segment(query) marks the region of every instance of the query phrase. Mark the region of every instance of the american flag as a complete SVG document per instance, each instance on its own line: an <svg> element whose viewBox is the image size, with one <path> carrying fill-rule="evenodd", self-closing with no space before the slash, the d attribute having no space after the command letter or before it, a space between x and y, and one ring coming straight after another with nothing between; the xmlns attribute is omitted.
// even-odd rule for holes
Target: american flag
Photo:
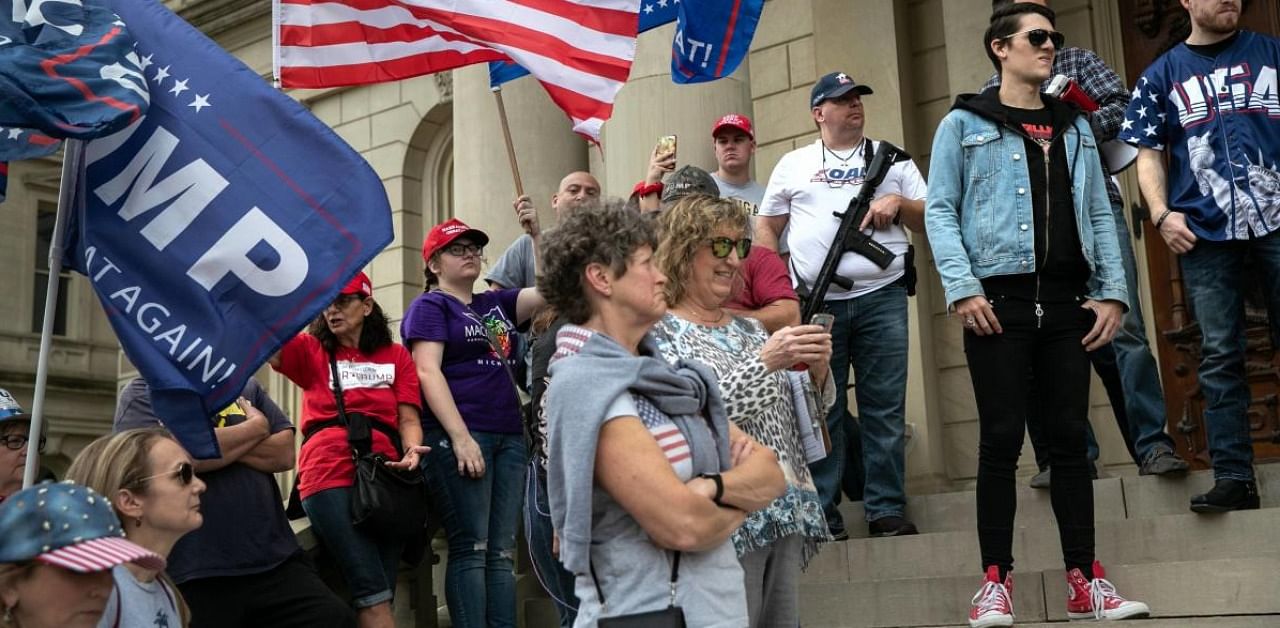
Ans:
<svg viewBox="0 0 1280 628"><path fill-rule="evenodd" d="M284 87L315 88L373 83L402 79L482 62L511 60L528 69L572 120L575 131L597 141L602 123L611 115L614 98L628 77L634 56L640 0L274 0L276 75Z"/></svg>

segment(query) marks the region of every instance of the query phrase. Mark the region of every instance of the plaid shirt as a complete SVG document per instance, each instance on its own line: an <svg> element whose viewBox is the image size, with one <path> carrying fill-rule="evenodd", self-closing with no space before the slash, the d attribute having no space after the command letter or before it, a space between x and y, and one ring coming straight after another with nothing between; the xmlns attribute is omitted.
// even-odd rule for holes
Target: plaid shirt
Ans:
<svg viewBox="0 0 1280 628"><path fill-rule="evenodd" d="M1117 138L1131 95L1124 86L1119 76L1093 51L1076 47L1067 47L1056 53L1052 70L1054 75L1062 74L1074 80L1099 107L1096 111L1088 114L1090 125L1099 144ZM1118 188L1109 175L1106 179L1109 199L1113 205L1123 206L1123 201ZM1000 74L991 77L983 87L983 91L990 87L1000 85ZM1042 87L1047 88L1049 80Z"/></svg>

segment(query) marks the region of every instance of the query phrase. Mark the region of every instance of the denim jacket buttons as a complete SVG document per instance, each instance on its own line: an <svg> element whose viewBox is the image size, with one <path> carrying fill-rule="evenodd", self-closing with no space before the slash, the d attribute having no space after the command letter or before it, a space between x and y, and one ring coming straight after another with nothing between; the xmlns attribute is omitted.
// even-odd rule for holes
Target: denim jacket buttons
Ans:
<svg viewBox="0 0 1280 628"><path fill-rule="evenodd" d="M1015 153L1011 156L1014 161L1019 161L1021 158L1021 154L1017 153Z"/></svg>

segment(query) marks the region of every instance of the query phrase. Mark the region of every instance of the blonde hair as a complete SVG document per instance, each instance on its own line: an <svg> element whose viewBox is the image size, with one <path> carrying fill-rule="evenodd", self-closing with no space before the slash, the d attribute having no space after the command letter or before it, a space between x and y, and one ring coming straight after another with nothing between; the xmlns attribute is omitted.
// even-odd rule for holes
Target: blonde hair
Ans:
<svg viewBox="0 0 1280 628"><path fill-rule="evenodd" d="M145 492L150 477L154 475L149 458L150 453L156 443L162 439L175 440L170 432L162 428L142 428L123 431L96 439L78 454L66 472L67 479L91 488L109 499L127 535L129 528L124 516L117 507L115 497L121 489L137 493ZM190 624L190 610L176 585L163 570L156 576L172 595L179 613L180 625L184 628Z"/></svg>
<svg viewBox="0 0 1280 628"><path fill-rule="evenodd" d="M664 289L664 296L669 306L675 306L684 298L694 256L718 228L725 226L746 232L749 224L749 212L744 206L731 200L700 194L693 194L681 198L673 205L662 211L658 217L659 229L659 242L656 258L659 269L668 279Z"/></svg>

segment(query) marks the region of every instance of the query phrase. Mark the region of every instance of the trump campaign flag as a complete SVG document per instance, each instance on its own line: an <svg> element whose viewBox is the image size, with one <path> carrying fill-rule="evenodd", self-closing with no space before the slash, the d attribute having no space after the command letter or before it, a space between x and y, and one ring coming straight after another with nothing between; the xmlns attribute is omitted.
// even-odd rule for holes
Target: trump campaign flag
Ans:
<svg viewBox="0 0 1280 628"><path fill-rule="evenodd" d="M490 61L512 61L531 71L556 103L571 119L575 131L597 142L602 125L611 115L615 96L627 79L635 53L638 0L274 0L276 73L284 87L314 88L382 82L417 76Z"/></svg>
<svg viewBox="0 0 1280 628"><path fill-rule="evenodd" d="M149 95L134 49L134 41L123 22L106 6L105 0L48 1L44 0L0 0L0 162L37 158L57 151L62 138L88 139L113 132L137 120L146 111ZM0 200L3 200L8 167L0 163Z"/></svg>
<svg viewBox="0 0 1280 628"><path fill-rule="evenodd" d="M679 19L672 49L672 80L680 84L697 83L715 80L731 74L746 56L763 8L764 0L698 0L694 2L685 0L679 3Z"/></svg>
<svg viewBox="0 0 1280 628"><path fill-rule="evenodd" d="M207 458L220 454L209 417L233 401L260 365L334 299L343 284L392 239L390 210L382 183L364 160L300 104L269 86L261 77L155 0L116 0L113 7L135 35L143 73L151 89L151 108L143 118L115 134L88 142L69 220L65 262L89 278L128 357L149 383L156 413L193 456Z"/></svg>

